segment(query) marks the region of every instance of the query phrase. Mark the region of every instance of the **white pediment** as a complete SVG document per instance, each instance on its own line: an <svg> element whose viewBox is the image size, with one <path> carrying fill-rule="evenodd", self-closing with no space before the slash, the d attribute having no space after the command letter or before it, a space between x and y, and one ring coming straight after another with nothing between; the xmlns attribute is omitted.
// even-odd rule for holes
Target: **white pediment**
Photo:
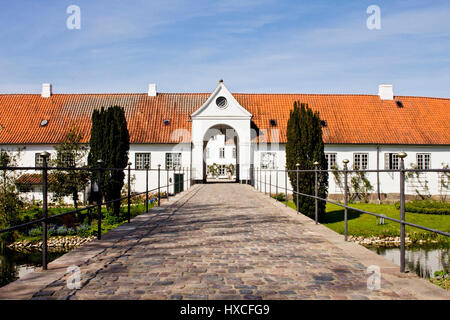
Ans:
<svg viewBox="0 0 450 320"><path fill-rule="evenodd" d="M191 115L191 119L249 119L253 116L245 108L241 106L231 93L221 81L218 85L208 99L202 106Z"/></svg>

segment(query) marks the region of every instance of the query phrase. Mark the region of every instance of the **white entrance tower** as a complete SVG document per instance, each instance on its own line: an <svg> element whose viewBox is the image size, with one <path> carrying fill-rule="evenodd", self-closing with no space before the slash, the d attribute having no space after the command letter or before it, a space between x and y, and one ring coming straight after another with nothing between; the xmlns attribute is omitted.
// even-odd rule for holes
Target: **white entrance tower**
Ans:
<svg viewBox="0 0 450 320"><path fill-rule="evenodd" d="M219 130L222 134L226 134L230 138L234 137L236 144L236 180L245 182L250 179L249 175L250 171L251 155L251 125L250 121L252 116L245 108L241 106L226 87L221 79L218 85L207 100L198 110L191 114L192 124L192 168L193 179L197 182L204 182L206 178L206 167L204 163L205 156L204 152L205 146L212 135L217 134Z"/></svg>

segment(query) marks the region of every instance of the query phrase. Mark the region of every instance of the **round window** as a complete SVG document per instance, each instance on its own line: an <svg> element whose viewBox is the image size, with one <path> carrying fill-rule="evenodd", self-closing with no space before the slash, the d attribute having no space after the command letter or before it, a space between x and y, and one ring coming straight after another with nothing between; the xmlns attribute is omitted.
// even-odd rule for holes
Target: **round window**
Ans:
<svg viewBox="0 0 450 320"><path fill-rule="evenodd" d="M225 108L227 105L227 99L225 97L221 96L216 99L216 105L220 108Z"/></svg>

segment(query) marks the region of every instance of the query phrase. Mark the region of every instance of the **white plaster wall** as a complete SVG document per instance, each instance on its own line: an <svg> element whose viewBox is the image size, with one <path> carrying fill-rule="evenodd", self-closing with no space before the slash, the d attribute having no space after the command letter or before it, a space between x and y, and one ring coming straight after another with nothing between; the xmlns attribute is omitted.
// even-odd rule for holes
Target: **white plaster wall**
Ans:
<svg viewBox="0 0 450 320"><path fill-rule="evenodd" d="M385 153L397 153L403 151L407 153L405 160L405 168L411 168L411 163L416 164L416 153L431 153L431 169L442 169L443 164L450 164L450 146L397 146L393 145L391 146L379 146L379 170L385 169L384 156ZM354 160L354 153L368 153L368 165L370 170L377 170L377 145L325 145L325 153L336 153L336 161L340 169L344 168L342 160L346 159L350 160L348 167L352 168ZM259 146L254 144L254 163L255 169L260 167L261 152L277 152L277 169L285 170L285 143L278 146L263 145ZM399 173L380 173L380 193L399 193ZM428 182L429 191L433 195L437 195L441 192L438 173L423 173L422 175ZM342 190L336 185L334 177L331 173L329 176L329 194L342 193ZM367 173L367 176L374 188L373 192L377 193L377 173ZM406 194L415 195L415 189L413 186L413 182L411 179L406 181ZM284 173L279 173L278 179L280 189L284 189ZM272 181L273 185L276 178L276 173L272 172ZM269 180L269 173L267 173L267 184ZM288 180L288 189L292 188ZM263 174L262 179L265 179Z"/></svg>

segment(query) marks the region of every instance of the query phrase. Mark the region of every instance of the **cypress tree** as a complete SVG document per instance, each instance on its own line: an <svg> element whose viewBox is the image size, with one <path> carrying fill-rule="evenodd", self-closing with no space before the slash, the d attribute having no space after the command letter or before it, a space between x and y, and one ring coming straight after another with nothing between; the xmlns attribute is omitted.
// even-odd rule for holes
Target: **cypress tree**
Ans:
<svg viewBox="0 0 450 320"><path fill-rule="evenodd" d="M297 170L296 164L299 164L298 170L313 170L315 161L319 162L318 169L326 169L327 165L324 150L324 145L322 135L322 126L318 112L313 112L306 104L299 102L294 102L294 107L291 111L287 126L286 163L286 167L290 170ZM299 172L299 187L297 191L297 172L289 172L289 177L293 190L306 194L315 195L315 176L314 172L309 173ZM299 196L299 212L314 218L315 210L315 199L303 196ZM319 174L319 197L326 198L327 196L328 174ZM319 201L319 218L325 214L325 201ZM294 194L294 202L297 198Z"/></svg>
<svg viewBox="0 0 450 320"><path fill-rule="evenodd" d="M108 170L104 172L101 181L102 193L106 201L109 201L120 198L125 176L124 171L128 163L129 137L125 115L123 108L118 106L114 106L107 109L101 108L100 111L94 110L92 117L92 122L90 146L90 152L88 158L89 166L96 167L98 159L103 159L103 167L112 168L119 168L122 170ZM113 214L118 217L120 214L120 202L116 201L108 207L113 209ZM92 180L97 181L97 175L95 172Z"/></svg>

